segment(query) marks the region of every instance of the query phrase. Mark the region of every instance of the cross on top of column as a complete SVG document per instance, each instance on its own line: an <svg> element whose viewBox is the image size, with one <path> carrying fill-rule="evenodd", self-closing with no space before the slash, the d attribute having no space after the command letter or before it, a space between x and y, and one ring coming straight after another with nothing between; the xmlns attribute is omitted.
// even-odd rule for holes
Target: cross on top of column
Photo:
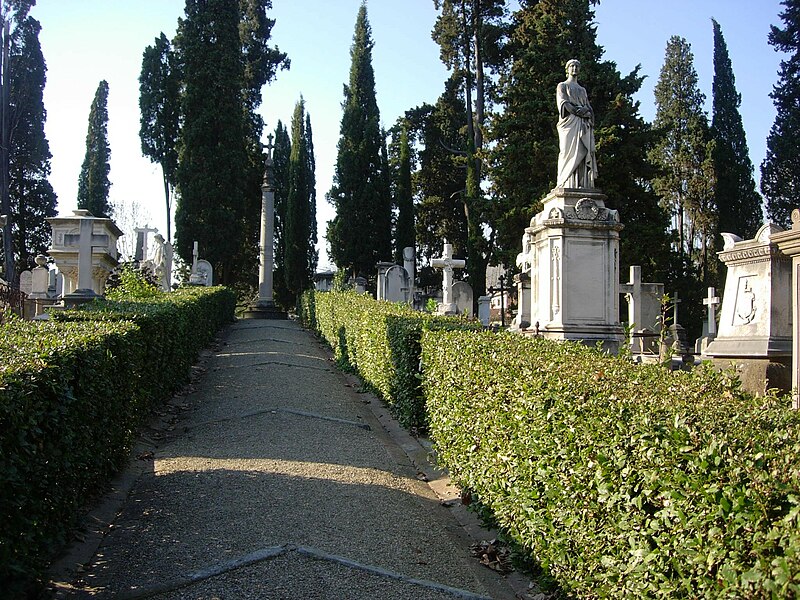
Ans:
<svg viewBox="0 0 800 600"><path fill-rule="evenodd" d="M453 246L445 240L442 258L433 259L432 264L435 268L448 269L452 270L454 268L460 269L465 267L465 260L461 259L453 259Z"/></svg>
<svg viewBox="0 0 800 600"><path fill-rule="evenodd" d="M678 292L675 293L673 300L673 325L678 325L678 304L683 301L679 298Z"/></svg>
<svg viewBox="0 0 800 600"><path fill-rule="evenodd" d="M274 146L273 141L274 137L272 133L271 133L267 135L268 142L265 147L267 151L267 161L271 161L272 159L272 152L274 148Z"/></svg>

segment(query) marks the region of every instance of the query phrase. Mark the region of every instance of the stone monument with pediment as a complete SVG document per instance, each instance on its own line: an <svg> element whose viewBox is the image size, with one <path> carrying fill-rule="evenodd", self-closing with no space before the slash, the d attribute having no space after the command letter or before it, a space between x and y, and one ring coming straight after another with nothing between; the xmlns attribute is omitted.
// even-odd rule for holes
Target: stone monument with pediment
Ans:
<svg viewBox="0 0 800 600"><path fill-rule="evenodd" d="M768 222L760 228L754 239L744 240L733 234L723 232L724 248L718 255L727 267L727 273L717 336L705 349L702 357L713 359L714 363L723 367L733 366L739 373L745 387L750 391L761 393L770 388L790 389L792 342L792 278L791 259L780 250L776 238L780 240L783 228Z"/></svg>
<svg viewBox="0 0 800 600"><path fill-rule="evenodd" d="M619 232L623 229L618 212L605 207L606 196L594 184L597 174L594 139L594 116L585 91L577 82L579 62L572 60L567 63L567 80L559 85L557 90L558 126L560 147L557 186L543 200L543 209L532 218L523 238L525 246L518 260L530 274L530 311L520 309L520 314L530 318L530 326L522 331L552 339L581 341L593 345L599 342L610 352L616 352L623 339L623 330L619 321Z"/></svg>

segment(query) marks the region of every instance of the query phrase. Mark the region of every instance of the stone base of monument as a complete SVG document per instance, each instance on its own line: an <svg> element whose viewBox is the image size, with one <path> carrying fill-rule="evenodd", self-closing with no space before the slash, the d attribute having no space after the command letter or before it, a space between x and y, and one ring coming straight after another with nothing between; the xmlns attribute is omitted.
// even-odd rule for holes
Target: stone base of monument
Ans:
<svg viewBox="0 0 800 600"><path fill-rule="evenodd" d="M605 207L605 195L594 189L555 188L543 201L543 210L532 219L526 231L531 247L524 259L530 266L530 311L525 311L533 327L524 333L537 333L545 338L580 341L592 347L599 342L608 352L617 352L623 340L623 330L619 321L619 233L622 228L617 211Z"/></svg>
<svg viewBox="0 0 800 600"><path fill-rule="evenodd" d="M741 381L743 389L753 394L764 395L768 389L778 389L782 393L789 393L792 387L791 356L783 357L761 358L713 358L709 360L718 370L726 370L733 369ZM702 357L704 361L710 359Z"/></svg>
<svg viewBox="0 0 800 600"><path fill-rule="evenodd" d="M74 308L100 298L103 298L92 289L85 288L83 289L78 289L70 293L64 295L62 299L65 308Z"/></svg>
<svg viewBox="0 0 800 600"><path fill-rule="evenodd" d="M286 311L283 311L272 302L254 302L246 309L242 316L245 319L261 319L284 320L288 318Z"/></svg>

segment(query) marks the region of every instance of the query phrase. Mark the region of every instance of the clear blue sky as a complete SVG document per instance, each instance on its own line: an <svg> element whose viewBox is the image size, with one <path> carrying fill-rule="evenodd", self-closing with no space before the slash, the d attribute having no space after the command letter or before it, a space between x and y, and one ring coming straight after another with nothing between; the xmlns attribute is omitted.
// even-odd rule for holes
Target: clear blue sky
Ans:
<svg viewBox="0 0 800 600"><path fill-rule="evenodd" d="M109 83L109 140L111 148L111 201L137 205L138 225L147 223L167 232L160 169L141 156L139 139L138 82L142 52L162 31L170 38L183 11L184 0L38 0L31 14L42 23L41 44L49 72L44 101L48 114L46 129L53 156L51 181L59 198L59 212L68 213L76 207L77 180L84 153L88 112L98 82L105 78ZM707 96L709 114L713 69L712 16L720 23L727 42L742 103L741 111L756 172L765 155L765 141L776 112L768 95L776 81L780 57L766 44L770 24L779 24L779 0L639 0L605 0L596 10L598 41L624 74L640 63L647 80L638 98L644 118L651 121L655 111L652 92L663 60L666 43L671 35L684 36L692 46L701 89ZM291 70L279 73L276 81L264 88L262 112L267 122L265 134L273 130L279 118L288 126L295 103L303 94L311 117L317 161L318 214L320 234L333 214L324 197L331 185L341 113L342 86L348 79L353 31L360 0L274 0L270 17L277 20L272 41L291 57ZM375 43L373 62L376 74L376 93L384 125L388 127L409 108L438 99L447 75L430 35L436 16L432 0L369 0L368 12ZM323 240L320 267L326 266Z"/></svg>

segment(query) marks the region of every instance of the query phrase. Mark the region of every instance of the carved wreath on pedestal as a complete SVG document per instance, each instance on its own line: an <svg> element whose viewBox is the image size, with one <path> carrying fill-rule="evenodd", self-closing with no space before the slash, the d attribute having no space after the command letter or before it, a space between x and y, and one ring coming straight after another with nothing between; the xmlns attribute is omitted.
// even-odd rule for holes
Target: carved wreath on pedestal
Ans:
<svg viewBox="0 0 800 600"><path fill-rule="evenodd" d="M583 198L578 200L575 206L576 215L579 219L588 220L597 220L600 210L596 202L589 198Z"/></svg>

